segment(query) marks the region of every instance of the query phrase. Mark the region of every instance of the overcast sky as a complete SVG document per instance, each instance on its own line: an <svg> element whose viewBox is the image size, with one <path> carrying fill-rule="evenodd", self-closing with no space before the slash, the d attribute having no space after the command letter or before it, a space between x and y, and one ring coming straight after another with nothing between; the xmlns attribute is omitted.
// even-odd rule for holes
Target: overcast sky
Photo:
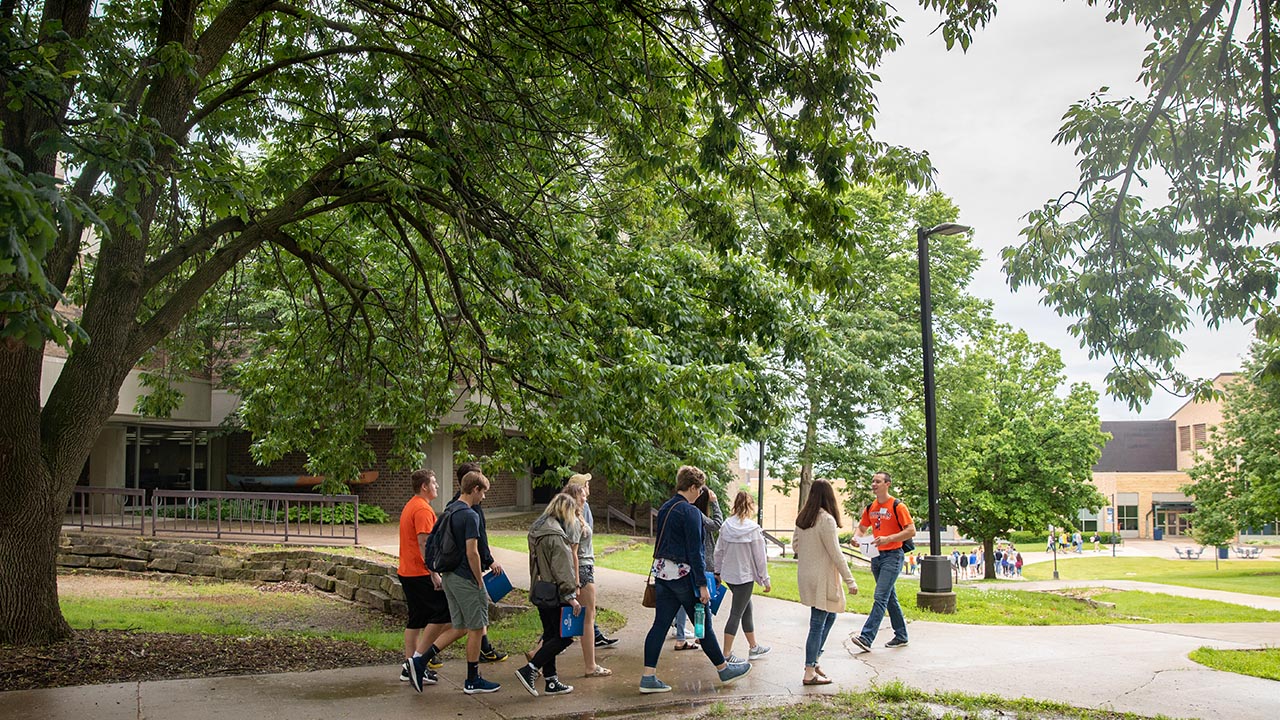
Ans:
<svg viewBox="0 0 1280 720"><path fill-rule="evenodd" d="M1140 91L1136 81L1148 38L1138 28L1104 22L1104 11L1077 0L1002 3L993 24L978 32L967 54L947 52L940 33L930 35L938 16L920 10L913 0L900 0L899 7L907 21L899 31L906 43L881 68L878 136L884 141L928 151L936 169L939 189L954 199L960 209L960 221L975 228L974 240L984 253L984 264L971 288L974 294L992 299L997 318L1062 351L1069 381L1087 381L1104 394L1104 377L1110 366L1105 360L1092 361L1067 332L1068 321L1039 303L1039 294L1033 291L1011 292L1000 269L999 251L1020 240L1021 216L1064 191L1075 188L1078 176L1071 149L1051 142L1069 105L1105 85L1125 96ZM1181 338L1187 347L1179 368L1192 375L1207 376L1238 369L1249 342L1249 329L1237 325L1213 332L1200 327ZM1158 394L1140 415L1104 395L1099 408L1102 419L1167 418L1185 399Z"/></svg>

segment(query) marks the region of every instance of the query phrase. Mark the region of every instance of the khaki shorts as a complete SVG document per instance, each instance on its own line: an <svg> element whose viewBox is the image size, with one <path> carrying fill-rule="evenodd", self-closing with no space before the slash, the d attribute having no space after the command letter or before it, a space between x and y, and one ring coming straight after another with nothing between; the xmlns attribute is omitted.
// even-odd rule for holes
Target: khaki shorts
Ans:
<svg viewBox="0 0 1280 720"><path fill-rule="evenodd" d="M474 630L486 628L489 622L488 596L482 585L451 572L442 575L444 592L448 602L451 624L456 629Z"/></svg>

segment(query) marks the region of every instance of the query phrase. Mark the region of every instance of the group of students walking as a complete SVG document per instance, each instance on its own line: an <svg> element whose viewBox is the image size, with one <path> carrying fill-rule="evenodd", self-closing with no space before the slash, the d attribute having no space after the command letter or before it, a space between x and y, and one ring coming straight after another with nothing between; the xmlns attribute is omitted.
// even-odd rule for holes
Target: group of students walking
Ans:
<svg viewBox="0 0 1280 720"><path fill-rule="evenodd" d="M676 649L700 649L716 669L720 682L730 684L751 672L751 663L771 650L757 641L751 598L756 584L771 591L763 531L753 518L755 502L748 493L738 492L726 522L702 469L684 465L677 471L675 492L656 513L657 534L649 582L653 584L654 619L644 641L644 665L639 684L640 693L667 693L672 687L657 677L657 667L670 627L684 628L683 615L701 622L701 639L680 638ZM468 463L458 466L459 494L442 513L458 547L465 547L465 560L453 571L432 573L422 558L437 519L429 504L439 492L434 473L422 469L412 474L414 494L400 515L400 576L409 609L401 679L411 681L416 691L437 681L439 651L464 635L467 639L467 677L462 690L468 694L496 692L501 686L479 675L480 663L507 658L488 643L486 632L490 600L482 578L486 571L501 575L502 569L489 553L481 504L490 486L477 464ZM548 504L528 532L530 597L539 611L543 634L515 675L526 691L537 697L539 677L544 695L572 693L573 687L559 680L557 657L574 642L572 637L561 637L561 623L566 611L583 618L584 637L593 628L595 639L582 642L585 677L607 677L613 673L596 661L595 649L616 644L595 626L595 578L588 474L576 474ZM831 684L819 662L837 613L846 611L846 595L859 592L839 543L840 513L832 485L816 479L796 520L797 581L801 603L811 608L802 684ZM877 498L860 515L857 536L872 536L871 570L877 584L872 608L863 627L850 641L864 652L870 651L885 613L889 615L895 636L884 646L892 648L907 646L907 628L893 586L903 566L903 544L916 534L907 506L889 495L891 478L884 472L873 475L871 488ZM721 644L712 628L711 593L723 582L730 595ZM747 638L745 657L731 653L740 631Z"/></svg>
<svg viewBox="0 0 1280 720"><path fill-rule="evenodd" d="M770 651L756 641L750 597L755 583L770 591L762 528L751 518L755 503L748 494L740 492L734 500L734 515L723 525L708 568L706 514L697 508L698 499L711 496L702 470L686 465L677 472L675 494L658 510L655 520L658 530L650 576L654 586L655 615L644 646L644 664L639 687L641 693L670 692L671 686L657 677L656 671L668 629L680 611L691 617L710 602L712 587L717 578L727 584L733 598L725 623L724 650L710 628L711 614L703 612L707 629L699 647L715 668L722 683L729 684L751 672L750 661ZM810 624L805 646L804 685L831 684L819 662L837 613L846 611L846 594L859 591L839 544L840 513L833 488L827 481L815 480L796 521L795 548L800 601L810 607ZM857 531L858 536L870 535L877 554L871 561L876 587L872 608L861 631L849 640L864 652L870 651L884 615L889 614L895 636L885 646L895 648L908 645L907 629L894 587L903 563L903 543L915 536L915 526L905 505L889 495L891 477L884 472L874 474L871 487L877 499L862 512ZM740 628L747 637L749 648L746 659L728 653Z"/></svg>
<svg viewBox="0 0 1280 720"><path fill-rule="evenodd" d="M438 518L430 505L440 492L434 471L418 470L410 475L414 494L401 511L398 576L405 594L408 615L405 632L405 656L400 680L411 682L416 691L438 682L439 653L458 639L466 637L467 676L462 689L467 694L494 693L502 686L480 675L480 663L504 661L508 656L492 646L487 637L491 601L484 580L485 574L502 575L504 570L491 554L481 505L491 485L477 463L462 463L455 469L460 491L442 512L440 532L449 533L454 546L464 550L463 560L451 571L431 572L424 557ZM591 515L588 503L590 475L573 475L565 491L556 496L529 531L530 577L545 579L555 584L560 604L572 607L575 614L585 613L584 627L594 628L594 640L582 643L588 677L604 677L612 673L595 662L595 649L618 643L595 627L594 556L591 539ZM544 692L551 694L571 693L574 687L559 681L554 658L573 641L559 637L560 614L557 609L540 611L544 631L539 647L525 654L529 662L517 675L530 693L537 695L533 682L539 674L545 679Z"/></svg>

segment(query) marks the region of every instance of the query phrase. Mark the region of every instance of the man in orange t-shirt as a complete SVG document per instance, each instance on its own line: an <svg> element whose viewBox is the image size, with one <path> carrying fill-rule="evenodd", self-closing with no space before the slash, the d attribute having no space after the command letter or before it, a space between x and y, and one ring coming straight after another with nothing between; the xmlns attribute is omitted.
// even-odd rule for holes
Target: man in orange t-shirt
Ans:
<svg viewBox="0 0 1280 720"><path fill-rule="evenodd" d="M850 638L864 652L869 652L885 613L889 614L895 637L884 646L891 648L905 647L908 643L906 622L897 599L895 585L903 564L903 542L915 536L916 529L907 506L889 494L891 478L888 472L877 472L872 477L872 489L877 499L863 511L857 532L861 538L871 531L878 554L871 561L871 570L876 582L873 605L860 634Z"/></svg>
<svg viewBox="0 0 1280 720"><path fill-rule="evenodd" d="M405 596L408 612L404 635L404 660L400 680L410 681L414 666L411 658L421 656L450 624L447 600L424 563L425 542L436 522L436 515L429 503L437 497L439 490L437 479L433 471L421 469L413 472L410 477L414 493L402 510L399 521L399 564L397 573ZM434 684L439 680L433 670L425 669L421 679L423 684Z"/></svg>

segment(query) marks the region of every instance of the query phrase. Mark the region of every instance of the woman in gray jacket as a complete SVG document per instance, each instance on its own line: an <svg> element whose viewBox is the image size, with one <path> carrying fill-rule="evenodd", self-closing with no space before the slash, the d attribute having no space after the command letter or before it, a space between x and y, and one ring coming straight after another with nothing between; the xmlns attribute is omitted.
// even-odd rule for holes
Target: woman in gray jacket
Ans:
<svg viewBox="0 0 1280 720"><path fill-rule="evenodd" d="M577 598L578 584L573 555L568 543L565 529L577 515L578 505L572 497L562 493L555 496L541 515L531 526L528 536L531 592L534 583L541 581L555 583L562 603L557 608L538 607L543 631L541 646L528 663L516 671L517 678L531 695L538 696L535 684L540 673L545 677L545 693L549 695L572 693L573 687L559 682L556 670L556 656L573 643L572 638L561 638L560 633L561 607L571 606L576 616L582 609Z"/></svg>
<svg viewBox="0 0 1280 720"><path fill-rule="evenodd" d="M739 491L735 496L732 516L721 526L719 538L715 546L714 561L716 573L727 585L732 594L731 608L724 626L723 648L728 662L744 662L743 658L732 655L731 650L740 624L749 644L748 658L754 659L768 653L771 649L756 642L751 601L754 585L759 583L767 594L771 589L763 530L752 517L755 512L755 501L747 492Z"/></svg>

